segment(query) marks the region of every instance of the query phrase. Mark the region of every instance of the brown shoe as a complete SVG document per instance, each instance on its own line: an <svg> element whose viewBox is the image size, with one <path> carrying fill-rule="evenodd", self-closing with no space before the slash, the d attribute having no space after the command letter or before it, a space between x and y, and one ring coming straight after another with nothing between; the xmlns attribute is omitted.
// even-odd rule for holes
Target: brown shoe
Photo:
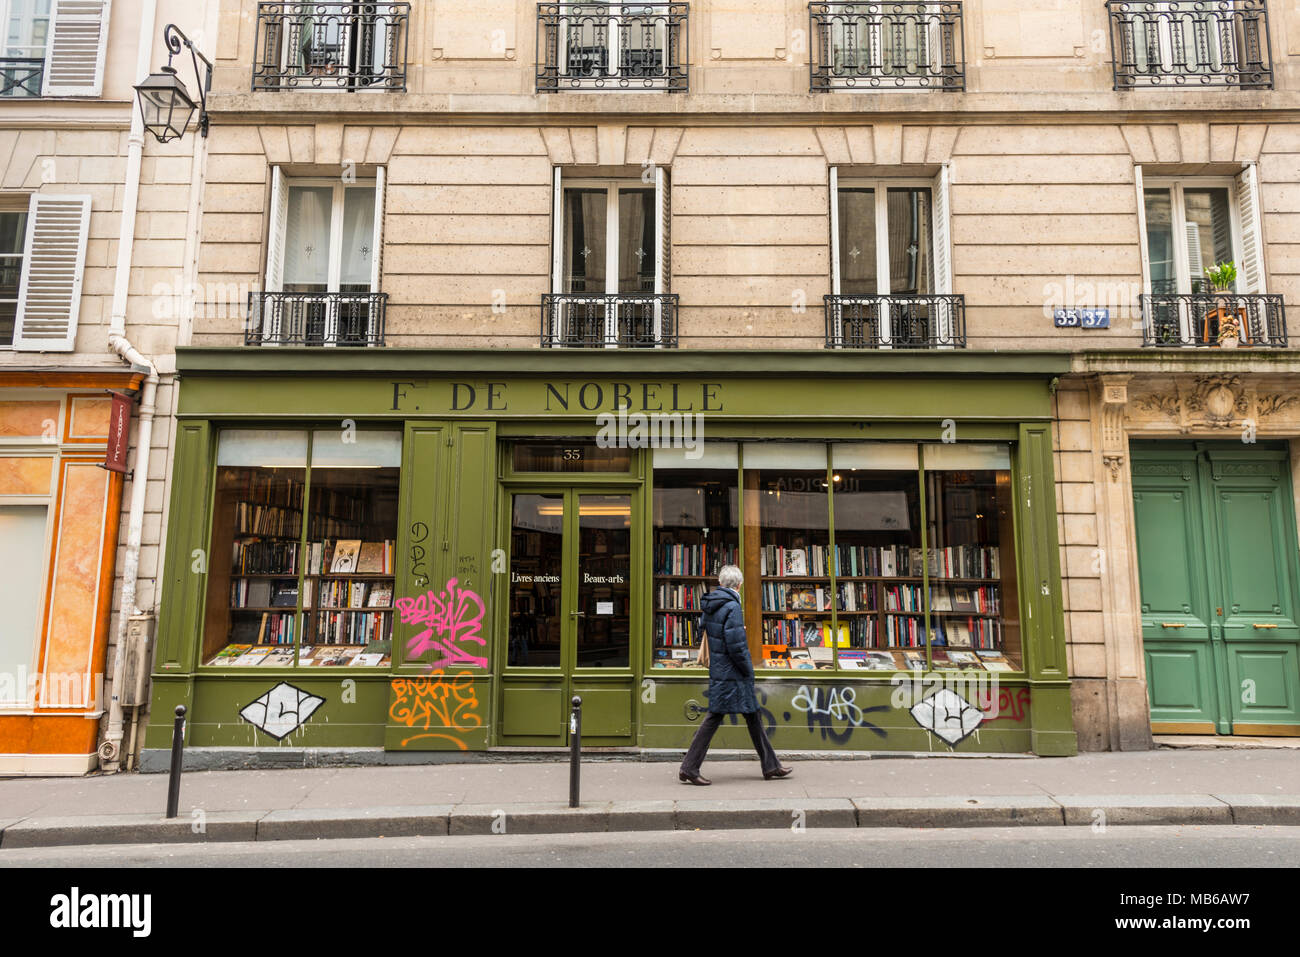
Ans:
<svg viewBox="0 0 1300 957"><path fill-rule="evenodd" d="M786 777L791 774L793 769L788 767L778 767L777 769L770 771L763 772L764 779L767 780Z"/></svg>
<svg viewBox="0 0 1300 957"><path fill-rule="evenodd" d="M691 775L684 771L679 771L679 780L685 783L689 783L698 786L707 786L711 785L711 781L698 774Z"/></svg>

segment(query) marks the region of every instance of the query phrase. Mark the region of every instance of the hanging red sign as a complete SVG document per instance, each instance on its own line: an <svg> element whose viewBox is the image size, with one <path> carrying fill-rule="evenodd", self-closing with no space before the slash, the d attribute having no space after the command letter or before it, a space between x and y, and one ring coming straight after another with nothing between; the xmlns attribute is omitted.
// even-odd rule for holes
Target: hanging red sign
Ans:
<svg viewBox="0 0 1300 957"><path fill-rule="evenodd" d="M107 470L124 474L128 471L127 464L127 456L129 441L129 429L133 402L133 398L127 393L112 391L108 439L104 466Z"/></svg>

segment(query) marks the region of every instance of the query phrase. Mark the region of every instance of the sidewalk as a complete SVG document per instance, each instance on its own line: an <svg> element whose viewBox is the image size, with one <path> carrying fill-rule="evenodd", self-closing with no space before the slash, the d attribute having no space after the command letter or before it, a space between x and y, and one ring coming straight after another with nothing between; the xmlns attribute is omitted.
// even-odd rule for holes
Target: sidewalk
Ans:
<svg viewBox="0 0 1300 957"><path fill-rule="evenodd" d="M1300 754L1293 750L1095 752L1072 758L887 758L864 760L787 760L796 770L787 780L763 781L754 760L713 760L704 765L713 787L699 788L678 783L676 763L590 761L582 766L581 808L568 809L569 765L565 762L451 764L387 767L188 772L182 777L179 817L164 820L168 780L164 774L97 775L84 778L0 779L0 848L79 844L258 840L429 835L663 829L788 827L801 819L806 827L1179 824L1300 825Z"/></svg>

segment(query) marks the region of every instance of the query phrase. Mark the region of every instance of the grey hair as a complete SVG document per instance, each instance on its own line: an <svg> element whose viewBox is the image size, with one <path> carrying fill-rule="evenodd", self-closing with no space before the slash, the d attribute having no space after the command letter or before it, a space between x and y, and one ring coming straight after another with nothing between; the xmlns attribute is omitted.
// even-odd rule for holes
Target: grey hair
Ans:
<svg viewBox="0 0 1300 957"><path fill-rule="evenodd" d="M718 581L719 585L726 588L737 589L742 585L744 579L742 571L737 565L725 565L719 570L718 577Z"/></svg>

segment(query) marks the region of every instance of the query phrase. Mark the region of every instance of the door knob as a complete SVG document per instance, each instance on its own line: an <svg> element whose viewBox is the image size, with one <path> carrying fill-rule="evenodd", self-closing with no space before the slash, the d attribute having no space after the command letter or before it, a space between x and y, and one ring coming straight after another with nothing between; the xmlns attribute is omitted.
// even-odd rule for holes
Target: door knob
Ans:
<svg viewBox="0 0 1300 957"><path fill-rule="evenodd" d="M1274 623L1256 623L1252 626L1256 629L1274 629L1278 628L1278 625Z"/></svg>
<svg viewBox="0 0 1300 957"><path fill-rule="evenodd" d="M585 612L577 611L571 613L571 617L585 617Z"/></svg>
<svg viewBox="0 0 1300 957"><path fill-rule="evenodd" d="M1179 623L1163 622L1161 625L1162 628L1185 628L1187 624L1183 623Z"/></svg>

